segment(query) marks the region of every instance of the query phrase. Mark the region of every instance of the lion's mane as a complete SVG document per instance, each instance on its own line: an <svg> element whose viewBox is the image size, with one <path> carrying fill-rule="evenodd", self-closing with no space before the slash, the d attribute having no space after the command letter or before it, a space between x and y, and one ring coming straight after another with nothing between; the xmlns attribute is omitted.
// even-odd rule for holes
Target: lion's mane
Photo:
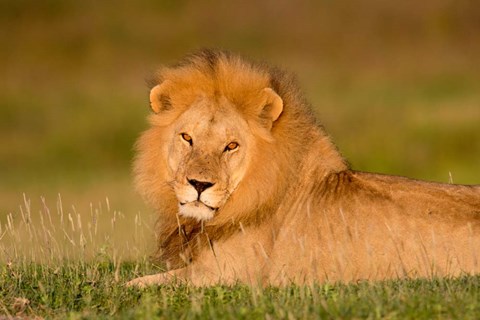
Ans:
<svg viewBox="0 0 480 320"><path fill-rule="evenodd" d="M138 153L134 167L135 180L137 188L151 206L155 208L159 214L157 225L158 249L155 256L158 260L168 263L169 268L177 268L192 260L197 247L235 232L242 223L243 227L263 221L276 211L278 204L287 191L289 186L296 183L296 173L310 147L314 139L321 138L324 159L317 159L336 171L346 168L346 164L317 122L310 107L301 93L293 76L263 63L253 63L229 52L209 50L204 50L186 57L174 66L161 69L150 83L152 87L168 79L174 79L184 85L186 95L194 93L189 88L200 89L205 92L217 91L238 106L238 111L251 123L255 124L255 119L249 103L251 92L256 92L265 87L271 87L282 97L284 105L283 113L272 129L273 140L263 137L261 130L257 130L261 152L254 154L252 164L239 187L219 214L213 220L203 224L194 219L188 219L178 216L177 199L165 179L166 165L158 165L165 162L166 155L160 152L157 146L161 144L165 128L154 113L150 118L151 128L142 135L136 145Z"/></svg>

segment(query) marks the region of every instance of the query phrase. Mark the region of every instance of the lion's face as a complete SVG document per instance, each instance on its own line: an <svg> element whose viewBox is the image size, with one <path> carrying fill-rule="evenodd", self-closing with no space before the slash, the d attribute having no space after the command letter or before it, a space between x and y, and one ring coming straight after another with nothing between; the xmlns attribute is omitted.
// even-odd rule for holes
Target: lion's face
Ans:
<svg viewBox="0 0 480 320"><path fill-rule="evenodd" d="M168 171L171 178L171 184L178 200L179 212L182 216L205 220L211 219L219 208L225 204L244 176L250 163L249 151L253 148L254 139L247 123L235 110L226 99L219 98L215 101L205 98L196 102L178 118L172 126L171 134L167 152Z"/></svg>
<svg viewBox="0 0 480 320"><path fill-rule="evenodd" d="M255 72L240 66L238 72L230 72L220 61L215 70L208 66L204 69L193 65L164 70L157 84L150 90L150 105L153 112L150 119L152 126L139 140L137 145L139 152L135 165L137 187L147 201L154 205L161 213L173 218L173 214L203 220L208 220L213 218L226 219L235 212L239 215L246 211L258 207L262 198L267 194L273 194L274 187L271 181L276 182L276 166L261 160L269 158L274 145L273 126L283 111L283 100L270 86L269 76L265 74L259 75Z"/></svg>

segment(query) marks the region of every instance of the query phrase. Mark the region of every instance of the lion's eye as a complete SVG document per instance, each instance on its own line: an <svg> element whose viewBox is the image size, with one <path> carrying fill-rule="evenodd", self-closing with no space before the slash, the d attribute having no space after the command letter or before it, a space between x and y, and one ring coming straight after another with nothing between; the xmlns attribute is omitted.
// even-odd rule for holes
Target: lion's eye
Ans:
<svg viewBox="0 0 480 320"><path fill-rule="evenodd" d="M226 146L224 151L232 151L238 148L239 146L240 145L236 142L231 142Z"/></svg>
<svg viewBox="0 0 480 320"><path fill-rule="evenodd" d="M193 142L192 140L192 137L189 135L185 133L182 133L181 135L183 139L189 143L191 146Z"/></svg>

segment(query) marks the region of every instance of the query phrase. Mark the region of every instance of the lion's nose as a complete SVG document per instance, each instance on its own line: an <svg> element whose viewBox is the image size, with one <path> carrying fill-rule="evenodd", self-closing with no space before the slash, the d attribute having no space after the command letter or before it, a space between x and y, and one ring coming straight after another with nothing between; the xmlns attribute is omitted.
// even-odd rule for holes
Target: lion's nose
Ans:
<svg viewBox="0 0 480 320"><path fill-rule="evenodd" d="M188 179L188 181L197 191L199 196L205 190L213 186L214 184L215 183L200 181L193 179Z"/></svg>

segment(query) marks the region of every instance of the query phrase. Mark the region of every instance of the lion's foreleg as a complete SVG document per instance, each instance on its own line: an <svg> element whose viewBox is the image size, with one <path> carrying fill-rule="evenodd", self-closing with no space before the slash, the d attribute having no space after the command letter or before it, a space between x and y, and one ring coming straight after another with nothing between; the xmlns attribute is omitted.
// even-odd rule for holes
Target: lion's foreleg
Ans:
<svg viewBox="0 0 480 320"><path fill-rule="evenodd" d="M166 284L175 282L176 283L181 283L186 282L185 277L187 273L186 268L181 269L173 270L166 272L145 276L136 278L126 283L126 287L135 287L144 288L148 286Z"/></svg>

